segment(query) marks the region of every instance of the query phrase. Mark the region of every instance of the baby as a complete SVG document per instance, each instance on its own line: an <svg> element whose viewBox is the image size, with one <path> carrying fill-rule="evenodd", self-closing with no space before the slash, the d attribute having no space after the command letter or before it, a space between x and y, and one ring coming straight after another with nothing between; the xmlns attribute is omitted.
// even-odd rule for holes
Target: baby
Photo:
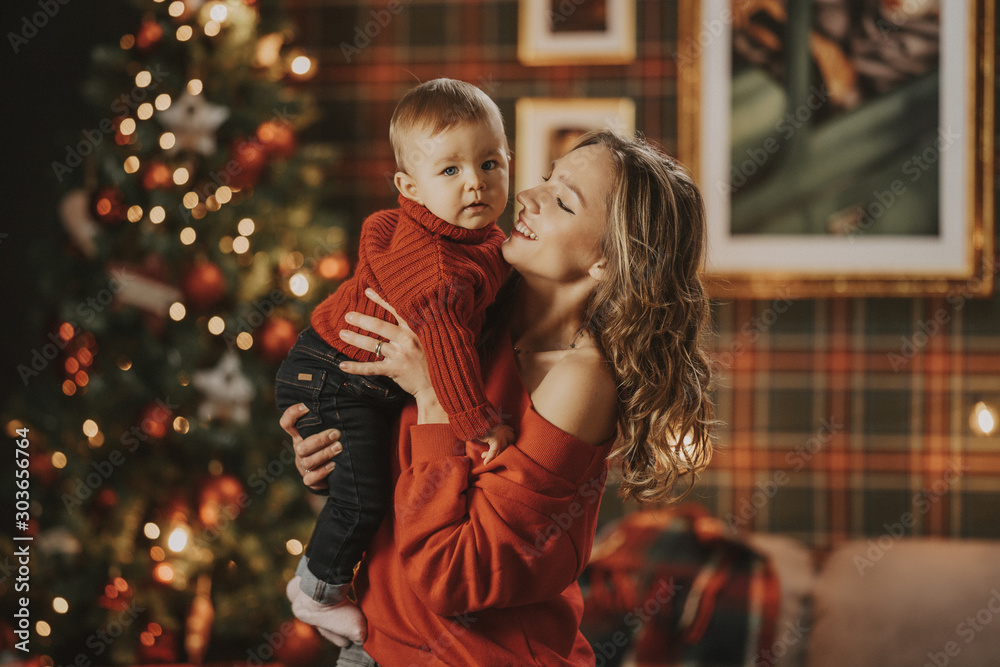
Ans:
<svg viewBox="0 0 1000 667"><path fill-rule="evenodd" d="M302 594L288 586L296 614L313 621L322 613L321 629L359 643L365 641L364 615L346 598L355 569L391 502L390 442L392 426L406 394L388 377L348 375L337 367L343 361L375 362L381 359L381 342L371 351L352 346L340 338L341 329L360 331L345 322L347 312L361 312L394 323L392 315L365 295L370 288L389 303L420 339L426 354L431 382L458 439L485 441L484 463L490 463L514 435L485 397L475 343L488 307L508 270L499 250L505 235L494 223L506 206L508 191L508 149L501 112L492 100L474 85L448 79L435 79L410 90L398 103L390 123L390 139L398 165L395 180L400 208L374 213L363 223L356 274L319 305L276 375L276 397L280 411L302 401L310 410L296 425L303 437L332 428L340 430L343 450L328 478L330 492L297 573Z"/></svg>

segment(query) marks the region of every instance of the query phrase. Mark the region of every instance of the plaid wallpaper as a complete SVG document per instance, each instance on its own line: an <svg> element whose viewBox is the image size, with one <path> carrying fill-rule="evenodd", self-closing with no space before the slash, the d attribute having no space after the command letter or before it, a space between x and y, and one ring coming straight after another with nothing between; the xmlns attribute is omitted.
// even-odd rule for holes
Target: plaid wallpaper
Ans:
<svg viewBox="0 0 1000 667"><path fill-rule="evenodd" d="M985 400L1000 408L1000 296L984 300L902 299L846 299L719 303L714 308L719 417L724 421L718 454L691 497L737 528L791 534L820 549L852 537L910 534L955 537L1000 538L1000 436L973 436L968 419L975 401ZM319 73L308 84L321 102L325 120L304 140L333 142L343 153L329 175L331 202L359 222L374 209L394 205L393 160L387 137L388 122L397 99L417 81L444 75L477 83L499 103L514 137L514 104L519 97L631 97L636 103L636 126L670 153L676 148L676 3L638 0L637 60L627 65L525 67L516 60L518 0L414 0L398 4L402 9L364 46L356 31L389 5L385 1L287 0L299 27L299 39L320 61ZM610 496L603 511L608 518L623 510Z"/></svg>
<svg viewBox="0 0 1000 667"><path fill-rule="evenodd" d="M395 205L396 195L390 179L396 167L388 141L388 124L398 98L419 82L445 75L477 84L497 102L505 118L512 148L515 134L515 102L522 97L631 97L636 103L636 123L650 138L673 152L675 142L676 112L675 66L671 55L675 49L676 13L673 3L640 0L637 20L639 35L637 60L627 65L527 67L517 61L518 0L485 1L481 0L287 0L287 7L298 23L298 40L320 60L319 73L308 83L325 112L325 120L305 139L330 142L343 150L343 159L330 175L331 201L360 221L376 208ZM389 5L403 8L359 50L365 25L387 15ZM507 207L505 222L509 225L513 207Z"/></svg>

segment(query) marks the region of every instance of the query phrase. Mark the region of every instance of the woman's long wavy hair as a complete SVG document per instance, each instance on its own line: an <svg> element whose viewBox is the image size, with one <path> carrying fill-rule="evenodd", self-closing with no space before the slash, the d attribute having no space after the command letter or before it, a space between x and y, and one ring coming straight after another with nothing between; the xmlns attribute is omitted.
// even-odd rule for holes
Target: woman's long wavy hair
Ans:
<svg viewBox="0 0 1000 667"><path fill-rule="evenodd" d="M682 497L690 488L697 473L708 465L712 454L713 407L709 394L711 370L704 344L709 322L709 302L698 273L705 249L706 226L704 204L699 190L684 167L639 139L628 139L607 130L585 135L574 148L598 144L608 149L616 171L608 203L609 218L601 243L607 271L589 301L585 320L613 368L618 388L618 439L610 457L620 460L622 471L621 496L644 501L664 501ZM678 495L676 486L683 480L686 488Z"/></svg>
<svg viewBox="0 0 1000 667"><path fill-rule="evenodd" d="M639 139L626 138L607 130L585 134L573 149L593 145L605 146L613 159L615 175L607 205L610 216L600 243L607 271L588 301L585 322L613 369L618 389L618 436L610 458L621 462L620 496L654 503L679 499L689 491L697 473L708 465L712 454L713 407L709 395L711 371L704 345L709 319L709 303L699 275L706 234L704 203L697 187L684 167ZM490 313L482 347L490 349L496 325L506 320L519 277L514 270L498 296L496 310Z"/></svg>

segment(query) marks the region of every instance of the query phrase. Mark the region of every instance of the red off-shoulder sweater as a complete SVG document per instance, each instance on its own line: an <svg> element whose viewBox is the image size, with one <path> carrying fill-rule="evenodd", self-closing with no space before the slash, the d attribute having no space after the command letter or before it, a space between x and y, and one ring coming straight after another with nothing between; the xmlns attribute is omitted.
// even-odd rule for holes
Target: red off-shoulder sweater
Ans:
<svg viewBox="0 0 1000 667"><path fill-rule="evenodd" d="M486 307L492 303L508 268L499 251L505 236L495 223L474 231L458 227L438 218L425 207L399 195L400 208L377 212L363 222L356 273L313 311L310 324L325 341L344 354L360 362L376 361L374 354L341 341L339 331L344 328L371 335L347 324L343 317L350 311L361 312L395 324L393 316L365 296L365 290L370 287L395 308L420 339L427 357L431 382L457 436L466 440L484 435L502 422L499 414L484 396L475 342L482 326Z"/></svg>
<svg viewBox="0 0 1000 667"><path fill-rule="evenodd" d="M594 665L595 656L579 630L584 604L576 581L588 562L608 468L607 458L612 440L594 447L555 427L535 411L518 374L509 337L504 337L493 361L486 363L485 395L502 410L518 434L517 440L486 467L479 461L485 444L457 441L447 424L416 425L416 409L412 403L403 410L393 464L395 483L394 508L384 520L367 553L354 583L368 622L368 639L363 648L382 665Z"/></svg>

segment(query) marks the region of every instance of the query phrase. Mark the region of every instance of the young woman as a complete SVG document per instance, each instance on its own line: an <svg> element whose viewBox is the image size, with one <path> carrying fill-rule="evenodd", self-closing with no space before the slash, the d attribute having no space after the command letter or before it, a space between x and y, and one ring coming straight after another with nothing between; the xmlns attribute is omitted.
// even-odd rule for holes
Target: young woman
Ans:
<svg viewBox="0 0 1000 667"><path fill-rule="evenodd" d="M576 580L588 561L609 463L620 465L622 496L649 501L665 501L710 461L712 410L708 395L709 367L702 346L709 306L697 273L704 249L704 211L700 194L684 168L641 141L601 131L587 136L554 164L549 179L517 196L523 208L502 250L513 271L497 299L480 345L486 395L517 433L515 443L487 465L481 464L482 443L456 441L430 382L419 342L402 319L395 325L356 313L350 321L373 336L342 331L345 342L370 351L381 343L381 361L343 364L345 372L387 375L415 398L400 418L394 465L394 509L380 527L354 582L358 600L367 620L367 636L344 637L318 617L304 617L337 644L359 643L342 652L341 664L566 665L593 664L595 657L579 631L583 603ZM292 437L304 483L318 489L340 449L335 430L300 439L294 425L308 408L294 405L283 414L281 424ZM393 312L376 294L368 296Z"/></svg>

